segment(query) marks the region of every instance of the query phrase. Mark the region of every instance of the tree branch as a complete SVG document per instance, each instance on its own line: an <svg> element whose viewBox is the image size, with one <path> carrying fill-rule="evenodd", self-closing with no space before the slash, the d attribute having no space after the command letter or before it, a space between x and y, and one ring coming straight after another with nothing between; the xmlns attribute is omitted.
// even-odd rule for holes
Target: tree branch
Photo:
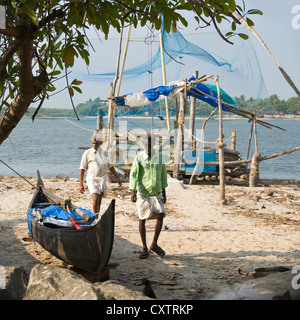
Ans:
<svg viewBox="0 0 300 320"><path fill-rule="evenodd" d="M0 81L3 81L8 78L9 75L7 73L6 67L12 57L19 48L21 41L20 39L16 39L7 49L2 57L1 56L0 63Z"/></svg>
<svg viewBox="0 0 300 320"><path fill-rule="evenodd" d="M38 26L34 27L35 31L38 30L42 29L43 27L54 20L58 18L63 18L65 16L65 12L64 14L63 10L58 10L54 9L48 16L41 20L38 24Z"/></svg>
<svg viewBox="0 0 300 320"><path fill-rule="evenodd" d="M14 28L8 27L10 28L0 29L0 34L5 35L3 36L15 37L19 37L22 33L22 29L18 28Z"/></svg>
<svg viewBox="0 0 300 320"><path fill-rule="evenodd" d="M222 33L218 27L217 23L216 22L214 17L212 17L212 21L216 30L222 39L230 44L234 45L233 44L233 42L229 41Z"/></svg>

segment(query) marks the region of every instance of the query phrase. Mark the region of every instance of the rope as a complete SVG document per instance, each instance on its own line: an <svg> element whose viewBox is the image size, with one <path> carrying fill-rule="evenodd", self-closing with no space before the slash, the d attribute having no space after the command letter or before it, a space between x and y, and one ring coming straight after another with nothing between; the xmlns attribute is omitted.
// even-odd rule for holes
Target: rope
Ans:
<svg viewBox="0 0 300 320"><path fill-rule="evenodd" d="M78 125L67 119L65 119L65 120L75 126L80 128L81 129L86 130L92 132L94 132L94 130L88 129Z"/></svg>
<svg viewBox="0 0 300 320"><path fill-rule="evenodd" d="M217 145L217 143L218 143L220 139L219 138L216 140L211 142L203 141L198 138L192 134L192 137L196 140L201 143L208 144L213 144ZM232 136L227 139L223 140L223 142L228 141L230 141L231 140L233 136ZM185 123L181 123L186 130L188 130L188 128L183 124Z"/></svg>
<svg viewBox="0 0 300 320"><path fill-rule="evenodd" d="M38 188L29 181L23 176L19 173L16 171L11 167L3 161L1 159L0 162L2 163L15 173L23 179L28 183L34 188L38 190L39 190Z"/></svg>

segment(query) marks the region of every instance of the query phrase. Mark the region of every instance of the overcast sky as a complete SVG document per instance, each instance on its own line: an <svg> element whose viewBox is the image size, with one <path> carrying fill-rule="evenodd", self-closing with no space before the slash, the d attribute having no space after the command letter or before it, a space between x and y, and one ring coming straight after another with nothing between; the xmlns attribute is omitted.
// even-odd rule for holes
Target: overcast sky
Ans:
<svg viewBox="0 0 300 320"><path fill-rule="evenodd" d="M252 16L255 23L254 28L262 38L272 53L294 82L299 89L300 87L300 0L246 0L247 9L254 8L260 9L264 14L261 16ZM252 35L251 38L256 51L267 90L269 96L275 93L282 99L286 99L297 95L286 82L275 64L255 36ZM90 98L94 99L97 97L107 97L109 84L93 82L93 83L86 82L82 87L83 91L82 95L76 93L74 100L75 105L86 101ZM54 96L49 100L44 102L43 107L71 108L70 100L66 91ZM116 59L116 52L110 52L108 49L105 54L112 59L114 66ZM113 32L111 36L117 36ZM168 82L172 80L177 79L168 79ZM181 30L183 34L186 32ZM65 86L64 82L61 86Z"/></svg>

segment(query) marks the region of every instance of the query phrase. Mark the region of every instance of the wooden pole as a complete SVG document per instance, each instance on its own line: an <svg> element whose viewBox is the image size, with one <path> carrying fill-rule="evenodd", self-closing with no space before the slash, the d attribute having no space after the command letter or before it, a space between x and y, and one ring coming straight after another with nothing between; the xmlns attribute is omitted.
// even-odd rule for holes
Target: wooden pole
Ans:
<svg viewBox="0 0 300 320"><path fill-rule="evenodd" d="M163 76L163 82L166 87L167 84L166 75L165 64L164 55L164 51L162 29L160 29L160 44L161 56L161 60ZM167 120L167 124L168 132L172 131L171 130L170 123L169 106L168 101L168 97L165 97L166 115Z"/></svg>
<svg viewBox="0 0 300 320"><path fill-rule="evenodd" d="M175 101L175 114L176 112L175 117L176 117L174 123L174 129L177 129L178 127L178 111L179 113L178 108L178 99L176 96Z"/></svg>
<svg viewBox="0 0 300 320"><path fill-rule="evenodd" d="M255 143L255 151L252 158L250 171L249 182L249 186L252 187L256 187L258 182L259 182L259 163L261 158L261 154L258 151L257 131L256 122L256 116L254 116L253 119L253 124Z"/></svg>
<svg viewBox="0 0 300 320"><path fill-rule="evenodd" d="M252 138L253 132L253 127L254 125L252 120L251 130L250 131L249 140L247 154L247 160L249 157L250 151Z"/></svg>
<svg viewBox="0 0 300 320"><path fill-rule="evenodd" d="M190 106L190 113L189 130L189 135L188 140L191 140L193 144L194 139L195 127L195 109L196 99L195 97L191 97ZM193 75L197 80L199 72L196 69L193 73Z"/></svg>
<svg viewBox="0 0 300 320"><path fill-rule="evenodd" d="M217 144L218 149L219 153L219 168L220 188L220 203L222 204L226 204L225 193L225 175L224 154L224 149L225 145L223 142L224 135L223 134L222 110L221 96L219 82L219 76L217 76L214 80L217 86L218 97L219 113L219 140Z"/></svg>
<svg viewBox="0 0 300 320"><path fill-rule="evenodd" d="M253 127L254 131L255 145L255 152L258 153L258 148L257 133L256 118L254 115L253 120Z"/></svg>
<svg viewBox="0 0 300 320"><path fill-rule="evenodd" d="M177 136L174 157L173 177L176 179L180 178L179 177L180 168L182 161L183 152L184 134L184 124L187 107L187 86L185 86L185 88L184 92L180 94L180 107L178 123ZM186 83L187 85L187 79L186 81L185 79Z"/></svg>
<svg viewBox="0 0 300 320"><path fill-rule="evenodd" d="M236 149L236 129L232 129L231 144L231 149L234 150Z"/></svg>
<svg viewBox="0 0 300 320"><path fill-rule="evenodd" d="M189 184L192 184L193 179L197 171L200 164L201 156L201 152L204 152L204 137L205 127L207 122L214 114L218 109L219 108L215 108L211 113L207 119L203 122L201 134L201 140L199 146L199 150L196 164L195 165L193 172L190 178Z"/></svg>

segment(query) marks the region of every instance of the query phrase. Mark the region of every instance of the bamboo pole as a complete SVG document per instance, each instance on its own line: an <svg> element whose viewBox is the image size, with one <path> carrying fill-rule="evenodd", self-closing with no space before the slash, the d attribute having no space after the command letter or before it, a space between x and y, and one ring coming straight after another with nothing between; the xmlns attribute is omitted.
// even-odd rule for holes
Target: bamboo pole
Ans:
<svg viewBox="0 0 300 320"><path fill-rule="evenodd" d="M166 87L167 84L166 75L165 64L164 55L164 51L162 29L160 29L160 44L161 56L161 60L163 76L163 82ZM172 131L171 130L170 123L169 106L168 101L168 97L165 97L166 115L167 120L167 124L168 132Z"/></svg>
<svg viewBox="0 0 300 320"><path fill-rule="evenodd" d="M225 175L224 154L224 149L225 145L223 141L224 136L223 133L222 109L221 96L219 82L219 76L217 76L214 80L217 86L218 97L219 113L219 140L217 145L219 153L219 163L220 193L220 203L222 204L226 204L225 193Z"/></svg>
<svg viewBox="0 0 300 320"><path fill-rule="evenodd" d="M117 86L116 92L116 96L119 96L120 90L123 74L126 58L127 57L128 47L130 36L131 29L131 25L129 25L127 35L125 44L124 51L122 59L120 74L119 80Z"/></svg>
<svg viewBox="0 0 300 320"><path fill-rule="evenodd" d="M118 52L116 68L116 72L115 77L113 83L110 83L109 92L108 114L107 130L108 129L109 131L113 130L114 126L115 106L113 100L115 96L116 85L119 78L119 70L121 51L122 37L123 31L123 27L120 35ZM108 141L110 145L111 140L109 138ZM111 134L108 135L111 137Z"/></svg>
<svg viewBox="0 0 300 320"><path fill-rule="evenodd" d="M110 83L109 94L108 112L107 129L107 148L108 150L112 142L113 121L113 107L114 109L113 102L113 83Z"/></svg>
<svg viewBox="0 0 300 320"><path fill-rule="evenodd" d="M122 44L123 34L123 26L121 29L119 41L118 50L117 60L116 67L116 72L113 84L113 98L115 95L116 87L119 77L120 61Z"/></svg>

